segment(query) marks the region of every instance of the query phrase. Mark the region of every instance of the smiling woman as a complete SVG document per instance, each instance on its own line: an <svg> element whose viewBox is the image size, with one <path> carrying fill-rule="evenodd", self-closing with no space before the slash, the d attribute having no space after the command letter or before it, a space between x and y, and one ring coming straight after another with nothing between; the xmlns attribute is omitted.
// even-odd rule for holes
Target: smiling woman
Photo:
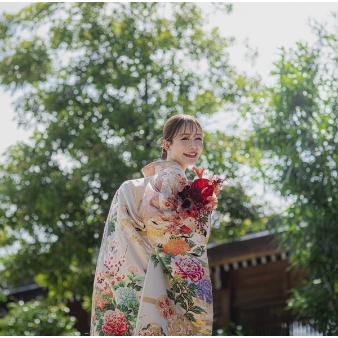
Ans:
<svg viewBox="0 0 338 338"><path fill-rule="evenodd" d="M176 115L169 119L165 125L163 132L162 159L172 160L180 164L185 171L188 166L196 164L203 150L203 132L200 123L194 117L183 115Z"/></svg>
<svg viewBox="0 0 338 338"><path fill-rule="evenodd" d="M94 283L91 335L211 335L213 315L212 294L208 260L206 248L210 234L211 211L217 207L217 191L223 180L214 178L210 181L202 177L202 171L195 169L200 178L192 182L188 182L185 173L187 167L196 164L203 150L203 132L200 123L194 118L188 115L175 115L166 122L163 132L162 149L162 160L147 164L142 171L145 178L124 182L115 194L107 220L98 259Z"/></svg>

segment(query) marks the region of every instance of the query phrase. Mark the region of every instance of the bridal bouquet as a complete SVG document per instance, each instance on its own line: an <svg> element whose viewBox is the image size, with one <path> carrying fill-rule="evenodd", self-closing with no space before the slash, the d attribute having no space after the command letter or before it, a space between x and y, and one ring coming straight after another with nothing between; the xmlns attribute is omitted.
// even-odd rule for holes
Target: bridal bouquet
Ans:
<svg viewBox="0 0 338 338"><path fill-rule="evenodd" d="M222 186L222 184L225 180L213 175L212 179L203 178L203 168L195 168L194 166L193 171L195 171L199 178L189 182L187 184L178 194L177 207L177 211L181 219L185 220L185 226L189 229L186 229L188 233L193 228L197 227L200 232L205 235L205 225L212 210L216 209L218 200L217 195Z"/></svg>

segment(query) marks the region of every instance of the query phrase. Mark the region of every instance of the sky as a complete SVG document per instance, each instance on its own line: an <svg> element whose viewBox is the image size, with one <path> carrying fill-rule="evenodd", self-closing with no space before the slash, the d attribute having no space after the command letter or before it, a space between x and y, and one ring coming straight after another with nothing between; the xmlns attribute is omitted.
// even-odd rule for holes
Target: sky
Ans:
<svg viewBox="0 0 338 338"><path fill-rule="evenodd" d="M219 27L222 35L235 37L238 44L230 49L230 57L232 62L240 71L244 71L250 74L256 73L260 74L266 83L272 83L273 79L269 74L273 67L273 62L277 61L280 47L290 48L298 41L314 42L315 38L308 24L309 19L315 19L321 22L333 22L331 12L338 12L338 3L332 2L233 2L233 12L229 15L216 13L212 15L212 25ZM14 111L11 105L13 97L7 92L0 88L0 155L10 146L19 140L27 140L30 133L17 127ZM254 66L244 58L245 48L241 46L247 38L251 48L257 48L259 55ZM0 2L0 12L16 12L29 3L15 2ZM203 9L210 11L211 5L207 3L199 2Z"/></svg>

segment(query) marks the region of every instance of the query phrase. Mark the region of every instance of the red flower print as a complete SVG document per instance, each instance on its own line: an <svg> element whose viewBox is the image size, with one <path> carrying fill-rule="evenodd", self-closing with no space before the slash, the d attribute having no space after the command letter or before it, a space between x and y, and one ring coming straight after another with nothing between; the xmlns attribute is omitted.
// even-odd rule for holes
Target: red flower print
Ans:
<svg viewBox="0 0 338 338"><path fill-rule="evenodd" d="M188 227L185 225L184 224L181 228L181 231L179 232L186 234L188 234L192 232L192 230Z"/></svg>
<svg viewBox="0 0 338 338"><path fill-rule="evenodd" d="M105 313L104 318L104 322L102 328L102 330L105 334L110 335L121 336L125 334L127 332L128 328L126 319L124 315L121 311L117 309L116 311L109 310Z"/></svg>
<svg viewBox="0 0 338 338"><path fill-rule="evenodd" d="M168 299L166 295L163 295L156 299L156 309L158 313L159 313L161 317L166 318L170 315L174 314L174 306L172 302Z"/></svg>
<svg viewBox="0 0 338 338"><path fill-rule="evenodd" d="M194 283L195 283L202 279L204 275L204 270L199 261L191 257L189 257L181 255L177 255L172 259L171 264L174 273L181 276L183 279L187 279Z"/></svg>

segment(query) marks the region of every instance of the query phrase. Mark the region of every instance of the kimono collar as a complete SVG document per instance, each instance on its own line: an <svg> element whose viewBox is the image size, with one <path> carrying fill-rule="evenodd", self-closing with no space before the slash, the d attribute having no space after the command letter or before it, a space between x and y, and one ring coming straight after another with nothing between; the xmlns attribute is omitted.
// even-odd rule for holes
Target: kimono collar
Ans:
<svg viewBox="0 0 338 338"><path fill-rule="evenodd" d="M147 177L152 176L165 169L172 167L177 167L181 170L183 171L182 167L176 162L174 161L164 160L160 160L158 161L152 162L146 165L142 170L144 177Z"/></svg>

